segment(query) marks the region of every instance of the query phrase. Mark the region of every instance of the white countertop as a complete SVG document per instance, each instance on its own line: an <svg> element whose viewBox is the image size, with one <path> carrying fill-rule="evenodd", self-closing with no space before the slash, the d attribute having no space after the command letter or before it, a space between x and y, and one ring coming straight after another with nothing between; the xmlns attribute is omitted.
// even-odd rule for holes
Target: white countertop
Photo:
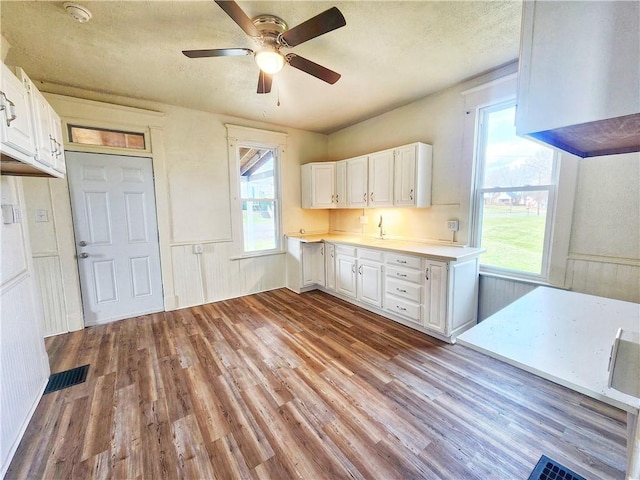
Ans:
<svg viewBox="0 0 640 480"><path fill-rule="evenodd" d="M608 366L611 349L618 328L633 331L640 331L640 304L544 287L539 287L456 338L459 344L474 349L613 406L638 415L640 400L608 387Z"/></svg>
<svg viewBox="0 0 640 480"><path fill-rule="evenodd" d="M303 234L287 235L287 237L310 243L324 241L328 242L353 245L359 247L368 247L390 251L431 257L443 261L455 261L472 258L480 255L484 250L480 248L413 241L394 239L381 239L373 237L344 234L325 233L323 234Z"/></svg>

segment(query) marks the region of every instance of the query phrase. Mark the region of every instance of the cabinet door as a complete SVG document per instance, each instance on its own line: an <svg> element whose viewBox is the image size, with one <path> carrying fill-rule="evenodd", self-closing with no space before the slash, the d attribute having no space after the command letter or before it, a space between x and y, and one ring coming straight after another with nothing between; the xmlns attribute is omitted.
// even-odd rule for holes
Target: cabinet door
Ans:
<svg viewBox="0 0 640 480"><path fill-rule="evenodd" d="M395 182L394 189L394 204L398 206L416 206L416 169L417 165L416 146L412 145L395 150L394 178Z"/></svg>
<svg viewBox="0 0 640 480"><path fill-rule="evenodd" d="M318 285L325 286L325 243L320 243L316 244L314 262L314 282Z"/></svg>
<svg viewBox="0 0 640 480"><path fill-rule="evenodd" d="M382 305L383 290L382 289L382 264L365 260L359 260L358 271L358 299L363 302L380 308Z"/></svg>
<svg viewBox="0 0 640 480"><path fill-rule="evenodd" d="M349 297L356 298L356 262L355 257L338 254L336 258L336 288L337 292Z"/></svg>
<svg viewBox="0 0 640 480"><path fill-rule="evenodd" d="M62 130L62 124L60 118L51 106L49 109L52 139L54 144L54 168L61 173L66 173L66 162L64 152L64 142Z"/></svg>
<svg viewBox="0 0 640 480"><path fill-rule="evenodd" d="M335 164L336 168L335 183L335 192L336 208L344 208L348 206L347 201L347 161L340 161Z"/></svg>
<svg viewBox="0 0 640 480"><path fill-rule="evenodd" d="M368 157L365 156L347 160L347 205L350 207L364 207L368 206Z"/></svg>
<svg viewBox="0 0 640 480"><path fill-rule="evenodd" d="M424 306L423 310L424 314L423 322L425 327L446 335L447 297L448 273L448 264L445 262L440 262L428 260L425 263L425 291Z"/></svg>
<svg viewBox="0 0 640 480"><path fill-rule="evenodd" d="M335 208L335 163L331 162L315 164L311 166L312 171L311 186L311 195L312 207L317 208Z"/></svg>
<svg viewBox="0 0 640 480"><path fill-rule="evenodd" d="M3 110L0 116L0 134L2 144L30 157L35 156L35 140L33 134L32 118L29 101L29 95L23 83L2 63L1 87L0 100Z"/></svg>
<svg viewBox="0 0 640 480"><path fill-rule="evenodd" d="M325 244L325 286L328 290L335 291L336 289L336 269L335 248L335 244Z"/></svg>
<svg viewBox="0 0 640 480"><path fill-rule="evenodd" d="M42 94L32 86L30 89L31 104L35 129L35 136L37 144L37 152L36 159L45 165L55 167L56 163L56 158L55 154L57 150L55 147L53 135L52 114L51 116L52 109Z"/></svg>
<svg viewBox="0 0 640 480"><path fill-rule="evenodd" d="M369 198L369 206L380 207L393 205L394 150L388 150L382 152L376 153L369 156L369 169L368 176Z"/></svg>

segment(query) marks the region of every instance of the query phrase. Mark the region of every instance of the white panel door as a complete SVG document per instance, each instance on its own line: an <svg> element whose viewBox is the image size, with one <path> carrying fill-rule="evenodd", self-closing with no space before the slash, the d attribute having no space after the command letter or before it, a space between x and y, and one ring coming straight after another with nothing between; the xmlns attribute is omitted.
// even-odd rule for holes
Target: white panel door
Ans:
<svg viewBox="0 0 640 480"><path fill-rule="evenodd" d="M163 310L163 299L152 165L151 159L147 158L72 152L68 152L66 157L83 304L84 318L88 326Z"/></svg>

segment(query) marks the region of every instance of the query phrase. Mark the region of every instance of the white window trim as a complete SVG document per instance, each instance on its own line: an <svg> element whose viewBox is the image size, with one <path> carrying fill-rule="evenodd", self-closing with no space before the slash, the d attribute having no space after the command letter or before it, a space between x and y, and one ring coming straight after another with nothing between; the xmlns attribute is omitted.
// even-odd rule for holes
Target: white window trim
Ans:
<svg viewBox="0 0 640 480"><path fill-rule="evenodd" d="M283 133L226 124L228 149L229 169L229 180L231 199L231 215L234 252L232 259L239 259L281 254L285 252L283 233L282 204L281 171L282 165L287 164L285 160L287 135ZM244 236L242 220L242 200L240 194L239 161L237 152L238 144L242 145L274 150L276 155L275 178L275 187L278 195L275 202L277 214L276 230L277 244L275 249L260 251L244 252Z"/></svg>
<svg viewBox="0 0 640 480"><path fill-rule="evenodd" d="M578 172L579 158L573 155L556 150L557 185L555 194L555 202L550 226L547 226L548 246L546 250L548 257L544 263L549 267L545 277L524 275L515 271L512 277L504 268L497 272L482 268L480 273L539 284L547 284L564 288L567 286L566 273L570 242L573 211ZM477 246L476 239L475 211L477 199L476 191L477 165L476 158L480 110L485 107L515 100L517 88L517 74L514 73L462 92L464 100L463 163L471 170L468 201L460 203L462 208L466 207L470 223L468 243ZM548 215L547 222L551 221Z"/></svg>

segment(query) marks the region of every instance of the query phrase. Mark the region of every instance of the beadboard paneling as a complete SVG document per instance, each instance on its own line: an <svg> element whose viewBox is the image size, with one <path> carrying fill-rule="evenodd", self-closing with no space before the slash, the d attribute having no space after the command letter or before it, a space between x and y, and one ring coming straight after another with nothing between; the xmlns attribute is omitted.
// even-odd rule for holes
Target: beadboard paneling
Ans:
<svg viewBox="0 0 640 480"><path fill-rule="evenodd" d="M43 333L45 337L68 332L68 328L66 318L66 311L60 259L56 254L55 256L48 256L34 257L33 260L35 276L39 289L44 309L44 316Z"/></svg>
<svg viewBox="0 0 640 480"><path fill-rule="evenodd" d="M228 299L278 288L285 286L286 271L284 254L270 255L234 259L233 243L228 242L202 243L202 254L194 254L194 244L172 246L175 291L177 298L177 308L181 308Z"/></svg>
<svg viewBox="0 0 640 480"><path fill-rule="evenodd" d="M479 285L479 297L478 322L482 321L532 290L538 285L493 276L481 275Z"/></svg>
<svg viewBox="0 0 640 480"><path fill-rule="evenodd" d="M0 356L1 387L0 392L0 411L2 427L0 431L1 478L8 467L10 460L37 405L49 375L49 365L40 328L36 324L39 315L33 292L33 276L26 276L23 280L1 295L0 337L1 341Z"/></svg>
<svg viewBox="0 0 640 480"><path fill-rule="evenodd" d="M638 303L640 303L640 266L631 264L607 262L603 259L588 260L584 259L569 259L567 266L566 284L569 289L577 292L600 296Z"/></svg>
<svg viewBox="0 0 640 480"><path fill-rule="evenodd" d="M175 294L177 298L177 308L183 308L191 306L203 304L204 300L202 274L200 266L199 255L193 254L193 245L180 245L171 247L171 252L173 269Z"/></svg>

